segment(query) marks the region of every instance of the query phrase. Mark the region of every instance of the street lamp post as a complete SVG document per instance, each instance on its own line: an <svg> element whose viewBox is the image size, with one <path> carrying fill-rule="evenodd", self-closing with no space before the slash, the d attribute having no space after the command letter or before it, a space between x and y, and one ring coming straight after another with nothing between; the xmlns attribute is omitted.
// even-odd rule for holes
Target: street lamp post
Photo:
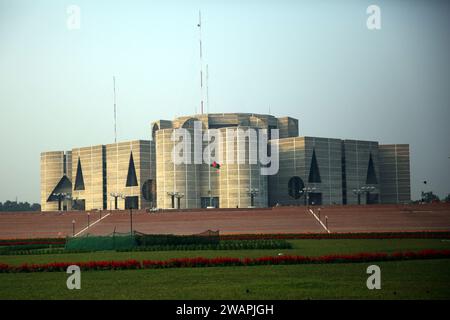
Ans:
<svg viewBox="0 0 450 320"><path fill-rule="evenodd" d="M302 190L305 194L305 199L306 203L305 203L308 207L309 205L309 194L317 189L315 188L317 187L313 187L305 186Z"/></svg>
<svg viewBox="0 0 450 320"><path fill-rule="evenodd" d="M130 205L130 233L132 237L133 235L133 226L132 211L132 205Z"/></svg>
<svg viewBox="0 0 450 320"><path fill-rule="evenodd" d="M73 218L72 223L72 230L73 232L72 231L74 237L75 235L75 221Z"/></svg>
<svg viewBox="0 0 450 320"><path fill-rule="evenodd" d="M118 207L118 198L120 198L124 200L126 200L127 196L121 193L111 193L110 195L114 198L115 202L115 208L117 211ZM133 233L133 228L132 213L133 205L131 202L129 207L130 211L130 234L132 237ZM126 210L126 207L125 208Z"/></svg>
<svg viewBox="0 0 450 320"><path fill-rule="evenodd" d="M89 229L90 225L90 212L87 212L87 226Z"/></svg>
<svg viewBox="0 0 450 320"><path fill-rule="evenodd" d="M118 198L120 198L125 199L124 195L120 193L110 193L110 196L114 198L115 208L116 211L118 208Z"/></svg>
<svg viewBox="0 0 450 320"><path fill-rule="evenodd" d="M356 196L357 194L358 204L359 206L361 203L361 195L362 191L361 188L357 188L359 189L353 189L353 192Z"/></svg>
<svg viewBox="0 0 450 320"><path fill-rule="evenodd" d="M62 209L62 205L64 200L67 199L71 199L71 198L70 194L66 193L53 193L52 195L56 197L57 197L58 201L58 211L61 211Z"/></svg>
<svg viewBox="0 0 450 320"><path fill-rule="evenodd" d="M362 186L362 187L355 189L353 189L353 193L357 195L358 197L358 205L362 204L361 203L361 194L366 194L366 202L367 204L368 197L371 191L375 190L375 187L373 186Z"/></svg>
<svg viewBox="0 0 450 320"><path fill-rule="evenodd" d="M171 198L171 206L173 210L175 207L175 196L176 192L167 192L167 196L168 194Z"/></svg>
<svg viewBox="0 0 450 320"><path fill-rule="evenodd" d="M369 201L369 196L371 192L375 190L375 187L373 186L363 186L362 188L364 192L366 195L366 205Z"/></svg>
<svg viewBox="0 0 450 320"><path fill-rule="evenodd" d="M177 199L177 208L180 209L180 204L181 198L185 197L184 196L184 193L176 192L175 191L175 196Z"/></svg>
<svg viewBox="0 0 450 320"><path fill-rule="evenodd" d="M257 188L248 188L247 191L247 193L250 197L250 207L253 208L254 206L254 200L255 196L259 193L259 189Z"/></svg>

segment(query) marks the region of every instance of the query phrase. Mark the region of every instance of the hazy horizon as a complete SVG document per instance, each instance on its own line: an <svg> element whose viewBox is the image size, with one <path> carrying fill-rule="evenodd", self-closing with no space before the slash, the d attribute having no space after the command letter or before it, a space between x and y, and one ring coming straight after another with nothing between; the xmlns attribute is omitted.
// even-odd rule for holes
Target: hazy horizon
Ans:
<svg viewBox="0 0 450 320"><path fill-rule="evenodd" d="M200 90L199 86L198 11L202 11L204 62L209 68L210 113L235 112L270 113L275 116L290 116L299 119L299 135L377 141L381 144L410 143L411 171L411 198L418 199L422 190L435 192L441 199L450 193L450 89L450 2L440 1L247 1L243 3L219 1L98 1L0 0L0 66L1 166L0 201L12 200L40 202L40 153L114 142L112 76L116 76L118 119L118 141L151 139L150 121L199 113ZM368 30L366 8L373 3L381 8L381 30ZM70 30L67 26L69 4L81 8L80 29Z"/></svg>

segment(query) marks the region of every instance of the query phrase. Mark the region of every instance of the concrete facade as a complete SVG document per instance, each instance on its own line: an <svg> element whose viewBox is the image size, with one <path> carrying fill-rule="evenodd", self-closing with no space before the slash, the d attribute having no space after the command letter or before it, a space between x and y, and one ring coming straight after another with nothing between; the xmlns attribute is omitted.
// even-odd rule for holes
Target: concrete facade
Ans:
<svg viewBox="0 0 450 320"><path fill-rule="evenodd" d="M98 210L123 209L131 207L138 209L152 206L156 199L155 172L155 156L154 145L152 141L137 140L122 143L75 148L67 152L45 152L41 154L41 195L42 211L66 210Z"/></svg>
<svg viewBox="0 0 450 320"><path fill-rule="evenodd" d="M301 197L292 196L289 191L289 182L294 177L298 177L301 182L300 190L305 187L315 188L308 196L311 203L314 202L314 197L321 197L320 202L324 204L338 204L342 203L342 167L341 140L325 138L305 137L295 137L276 140L271 141L271 143L278 143L280 156L280 168L277 175L269 176L269 204L272 205L280 204L285 205L294 205L305 204L307 200L306 193L296 193ZM319 169L319 178L310 177L310 173L313 159L313 153L315 154L315 158ZM319 199L315 201L317 203Z"/></svg>
<svg viewBox="0 0 450 320"><path fill-rule="evenodd" d="M142 208L177 208L184 209L214 207L227 208L267 207L276 205L337 204L400 203L410 202L410 182L409 145L381 145L375 141L347 140L317 137L299 137L298 120L290 117L277 118L271 115L243 113L205 114L179 117L173 120L159 120L151 123L151 141L142 140L79 148L66 152L45 152L41 154L41 198L43 211L74 208L80 210ZM259 162L259 151L267 152L266 148L279 148L279 168L275 174L265 175L261 172L268 166ZM188 150L176 151L188 161L177 165L173 160L173 149L186 138ZM258 137L267 131L268 137L267 144L250 143L249 138L252 134ZM207 150L210 143L216 140L214 134L220 134L219 149L209 156ZM258 154L258 161L250 163L251 154ZM211 167L213 160L220 164L220 169ZM199 162L194 157L194 153L204 155ZM176 129L184 129L186 136L175 136L181 131ZM270 129L278 129L278 138ZM61 195L69 195L61 202Z"/></svg>
<svg viewBox="0 0 450 320"><path fill-rule="evenodd" d="M45 152L41 154L40 161L41 191L41 211L53 211L64 208L71 209L71 205L70 201L64 201L60 195L60 200L53 194L59 194L70 193L71 189L71 185L70 181L72 164L71 155L71 151L57 151L53 152Z"/></svg>
<svg viewBox="0 0 450 320"><path fill-rule="evenodd" d="M381 193L380 191L381 202L386 203L397 203L408 202L410 199L410 176L409 145L405 144L391 144L387 145L379 145L379 151L380 162L381 164L380 171Z"/></svg>
<svg viewBox="0 0 450 320"><path fill-rule="evenodd" d="M116 209L115 204L115 200L111 193L126 195L128 197L137 197L137 208L144 208L151 207L154 201L154 194L156 191L154 181L155 177L155 155L154 144L150 141L137 140L139 141L134 141L105 145L106 155L106 170L107 174L106 185L108 196L107 208L112 210ZM127 181L131 160L134 164L137 181L127 186ZM126 200L119 197L117 199L117 209L126 209ZM143 188L149 186L151 190L149 196L145 195Z"/></svg>

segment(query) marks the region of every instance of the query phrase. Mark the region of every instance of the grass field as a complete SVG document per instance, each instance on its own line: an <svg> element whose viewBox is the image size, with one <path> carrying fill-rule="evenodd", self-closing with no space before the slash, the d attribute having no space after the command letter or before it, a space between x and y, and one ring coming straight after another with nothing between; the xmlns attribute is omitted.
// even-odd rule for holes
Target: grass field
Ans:
<svg viewBox="0 0 450 320"><path fill-rule="evenodd" d="M267 266L196 268L116 271L82 271L82 290L68 290L66 286L67 274L59 272L0 274L0 299L450 299L450 259L370 263L379 265L381 269L382 290L368 290L366 284L368 263L308 265L289 265ZM139 260L146 259L166 259L176 257L213 256L252 257L275 255L279 253L311 256L335 253L374 252L386 252L429 249L450 249L450 242L436 239L393 239L391 240L293 240L294 249L285 250L183 251L143 252L103 252L76 254L35 255L13 256L0 256L0 262L9 264L54 262L59 261L120 260L131 258Z"/></svg>
<svg viewBox="0 0 450 320"><path fill-rule="evenodd" d="M83 272L81 290L67 290L66 285L67 274L63 273L40 273L6 274L0 275L0 299L450 299L450 260L427 260L427 261L378 262L382 273L382 290L368 290L366 286L366 269L369 264L345 264L232 267L115 271L105 272L99 271Z"/></svg>

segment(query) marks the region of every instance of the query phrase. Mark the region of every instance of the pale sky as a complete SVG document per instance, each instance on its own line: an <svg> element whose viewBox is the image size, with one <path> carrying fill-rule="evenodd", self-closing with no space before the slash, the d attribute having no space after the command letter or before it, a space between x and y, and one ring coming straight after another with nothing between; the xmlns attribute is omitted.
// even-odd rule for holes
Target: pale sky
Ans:
<svg viewBox="0 0 450 320"><path fill-rule="evenodd" d="M428 180L427 191L432 190L442 197L450 193L450 1L312 1L218 1L110 1L0 0L0 201L13 200L39 202L39 157L41 151L68 150L77 147L110 143L114 141L112 76L116 75L119 141L134 139L151 139L150 122L198 112L199 99L198 9L202 10L204 54L204 63L209 65L210 112L244 112L269 113L278 116L291 116L299 119L300 135L371 140L387 143L410 143L412 199L417 199L423 187L422 180ZM366 9L373 3L381 8L381 30L368 30ZM81 10L80 30L68 30L68 5L77 5Z"/></svg>

